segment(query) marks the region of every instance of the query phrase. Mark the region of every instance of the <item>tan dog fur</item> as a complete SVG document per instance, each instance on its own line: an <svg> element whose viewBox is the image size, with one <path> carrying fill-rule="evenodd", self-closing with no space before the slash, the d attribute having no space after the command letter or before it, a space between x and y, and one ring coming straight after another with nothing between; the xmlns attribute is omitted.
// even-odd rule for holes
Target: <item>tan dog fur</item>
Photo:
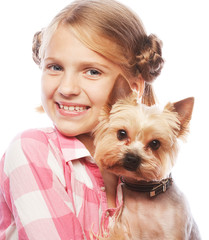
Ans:
<svg viewBox="0 0 209 240"><path fill-rule="evenodd" d="M190 98L174 103L168 103L162 111L156 106L149 107L137 102L137 97L136 93L132 91L127 82L123 79L118 79L117 89L113 89L109 102L102 110L100 118L100 122L94 132L95 138L95 160L102 171L107 171L118 176L122 176L126 181L136 183L140 181L159 181L168 177L175 163L178 150L178 138L184 138L188 131L188 127L192 114L194 98ZM115 224L111 227L108 239L157 240L200 240L199 232L191 213L186 198L174 183L167 191L152 198L146 193L136 192L130 190L123 186L124 203L119 214L114 218ZM140 157L140 164L135 169L127 170L124 163L127 154ZM153 149L153 141L160 144L159 148ZM121 130L124 135L120 136Z"/></svg>

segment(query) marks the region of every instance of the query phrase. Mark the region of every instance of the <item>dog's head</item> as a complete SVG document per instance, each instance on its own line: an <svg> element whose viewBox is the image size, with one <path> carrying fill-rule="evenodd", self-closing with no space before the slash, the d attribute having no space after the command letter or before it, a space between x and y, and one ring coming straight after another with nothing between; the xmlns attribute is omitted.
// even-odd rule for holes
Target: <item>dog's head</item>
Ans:
<svg viewBox="0 0 209 240"><path fill-rule="evenodd" d="M105 169L117 175L128 177L133 179L149 181L160 180L168 175L175 162L177 151L177 139L185 136L188 130L188 125L191 118L194 101L194 98L189 98L173 103L168 103L162 111L156 106L149 107L137 102L137 98L136 93L130 90L122 93L120 96L114 95L118 100L111 96L112 108L109 103L104 107L101 113L100 122L94 132L95 138L95 159L100 169Z"/></svg>

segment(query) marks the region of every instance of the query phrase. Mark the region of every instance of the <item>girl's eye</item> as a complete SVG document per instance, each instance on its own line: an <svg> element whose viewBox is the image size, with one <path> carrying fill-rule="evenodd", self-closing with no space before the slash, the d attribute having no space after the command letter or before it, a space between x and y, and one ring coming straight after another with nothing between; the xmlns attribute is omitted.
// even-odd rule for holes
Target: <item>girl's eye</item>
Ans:
<svg viewBox="0 0 209 240"><path fill-rule="evenodd" d="M62 67L56 64L52 64L52 65L47 66L48 69L52 71L61 71L64 69Z"/></svg>
<svg viewBox="0 0 209 240"><path fill-rule="evenodd" d="M85 74L96 77L101 75L101 72L95 69L91 69L85 72L87 73Z"/></svg>

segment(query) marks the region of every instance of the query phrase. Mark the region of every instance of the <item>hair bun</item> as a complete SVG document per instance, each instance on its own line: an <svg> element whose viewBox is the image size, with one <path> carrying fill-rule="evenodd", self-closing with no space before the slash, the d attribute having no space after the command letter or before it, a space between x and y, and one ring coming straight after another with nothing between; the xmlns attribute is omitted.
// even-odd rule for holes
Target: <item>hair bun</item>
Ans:
<svg viewBox="0 0 209 240"><path fill-rule="evenodd" d="M145 40L142 49L140 53L136 58L137 58L137 65L138 69L142 76L145 81L151 83L160 73L164 63L164 61L162 57L162 52L161 47L162 49L162 43L155 35L151 34Z"/></svg>
<svg viewBox="0 0 209 240"><path fill-rule="evenodd" d="M39 56L39 50L41 45L42 31L40 31L36 33L35 34L33 38L32 51L32 55L34 62L38 65L40 65L41 61L40 57Z"/></svg>

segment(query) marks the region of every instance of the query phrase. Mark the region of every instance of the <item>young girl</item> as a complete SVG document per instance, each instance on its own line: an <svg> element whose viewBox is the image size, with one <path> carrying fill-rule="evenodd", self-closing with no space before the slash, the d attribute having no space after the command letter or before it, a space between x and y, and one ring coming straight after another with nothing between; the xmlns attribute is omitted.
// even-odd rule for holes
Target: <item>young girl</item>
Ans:
<svg viewBox="0 0 209 240"><path fill-rule="evenodd" d="M105 173L101 174L93 159L94 150L93 139L91 132L98 122L98 118L101 107L106 103L111 92L121 88L118 79L124 78L129 82L131 87L137 90L144 103L151 106L155 102L152 90L151 83L160 73L163 63L161 55L161 44L157 37L153 35L147 36L141 22L135 14L121 4L113 0L79 0L74 2L61 11L52 21L49 26L34 36L33 49L33 58L42 70L42 102L43 108L54 124L54 128L28 130L16 137L1 160L0 167L0 240L7 239L51 239L79 239L90 239L90 232L99 233L101 226L106 228L112 216L122 201L117 179L114 184L108 184L109 180Z"/></svg>

